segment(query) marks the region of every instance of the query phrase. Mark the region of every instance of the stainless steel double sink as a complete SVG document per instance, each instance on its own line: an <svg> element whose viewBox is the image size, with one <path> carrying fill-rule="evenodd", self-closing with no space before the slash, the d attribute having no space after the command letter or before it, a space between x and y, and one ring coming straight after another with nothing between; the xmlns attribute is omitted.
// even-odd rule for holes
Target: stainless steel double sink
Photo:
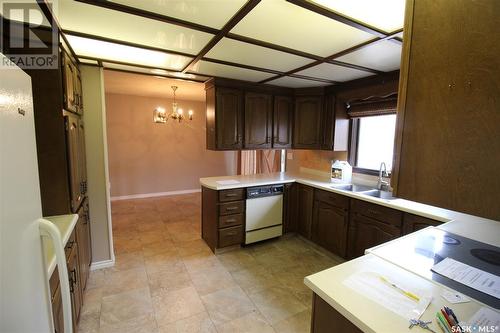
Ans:
<svg viewBox="0 0 500 333"><path fill-rule="evenodd" d="M367 186L362 185L348 184L340 184L331 186L331 188L345 191L358 193L378 198L388 200L392 200L397 198L392 195L392 192L380 190Z"/></svg>

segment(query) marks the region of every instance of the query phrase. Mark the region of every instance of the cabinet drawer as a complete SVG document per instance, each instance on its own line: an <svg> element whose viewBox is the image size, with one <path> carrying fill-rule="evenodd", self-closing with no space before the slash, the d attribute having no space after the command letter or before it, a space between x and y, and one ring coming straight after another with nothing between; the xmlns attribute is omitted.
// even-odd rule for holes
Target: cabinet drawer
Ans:
<svg viewBox="0 0 500 333"><path fill-rule="evenodd" d="M219 191L219 202L223 202L234 201L243 200L245 192L244 189L230 189L232 190L227 190Z"/></svg>
<svg viewBox="0 0 500 333"><path fill-rule="evenodd" d="M76 243L76 236L75 231L73 231L70 236L66 244L65 249L65 254L67 259L68 259L70 255L73 248L75 247Z"/></svg>
<svg viewBox="0 0 500 333"><path fill-rule="evenodd" d="M243 224L243 214L235 214L233 215L227 215L219 217L219 228L224 228Z"/></svg>
<svg viewBox="0 0 500 333"><path fill-rule="evenodd" d="M221 216L231 214L238 214L243 212L244 210L244 201L236 201L238 202L234 202L224 203L219 205L219 215Z"/></svg>
<svg viewBox="0 0 500 333"><path fill-rule="evenodd" d="M325 202L326 203L333 206L344 209L348 209L349 203L349 198L345 196L334 193L327 191L315 189L315 196L316 200Z"/></svg>
<svg viewBox="0 0 500 333"><path fill-rule="evenodd" d="M401 227L403 213L397 210L359 200L351 200L351 210L356 213L372 218L381 222L395 226L399 228Z"/></svg>
<svg viewBox="0 0 500 333"><path fill-rule="evenodd" d="M224 247L234 245L241 244L243 240L243 226L234 226L236 227L231 227L223 229L220 229L219 232L218 247Z"/></svg>

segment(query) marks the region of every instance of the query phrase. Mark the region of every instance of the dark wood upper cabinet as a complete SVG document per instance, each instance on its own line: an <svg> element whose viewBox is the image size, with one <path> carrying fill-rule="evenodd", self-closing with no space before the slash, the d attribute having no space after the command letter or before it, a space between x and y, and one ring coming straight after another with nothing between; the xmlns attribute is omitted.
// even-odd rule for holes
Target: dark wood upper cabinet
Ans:
<svg viewBox="0 0 500 333"><path fill-rule="evenodd" d="M321 150L334 150L334 134L336 129L335 118L335 98L333 94L325 96L325 106L324 110L322 123L323 127L322 129L322 133Z"/></svg>
<svg viewBox="0 0 500 333"><path fill-rule="evenodd" d="M255 149L264 149L271 148L272 133L273 99L272 95L247 92L245 95L245 107L244 111L245 117L245 125L244 148Z"/></svg>
<svg viewBox="0 0 500 333"><path fill-rule="evenodd" d="M500 162L500 92L499 86L500 68L500 30L498 26L499 1L495 0L485 0L480 2L445 0L432 2L407 0L399 95L394 168L391 183L395 188L395 195L402 198L500 221L500 206L497 201L500 188L498 173ZM438 25L439 33L435 32Z"/></svg>
<svg viewBox="0 0 500 333"><path fill-rule="evenodd" d="M292 144L292 131L293 109L293 98L286 96L274 96L273 125L273 148L284 149L291 148Z"/></svg>
<svg viewBox="0 0 500 333"><path fill-rule="evenodd" d="M243 148L243 111L244 107L243 100L243 92L237 89L221 88L213 86L206 87L206 97L207 145L207 149L216 150L238 150Z"/></svg>
<svg viewBox="0 0 500 333"><path fill-rule="evenodd" d="M323 102L323 96L298 96L295 100L294 133L293 131L293 148L298 149L320 149L322 140L322 124Z"/></svg>
<svg viewBox="0 0 500 333"><path fill-rule="evenodd" d="M63 96L64 106L65 110L81 114L83 113L82 91L81 78L79 68L65 51L61 51L61 56L63 80Z"/></svg>

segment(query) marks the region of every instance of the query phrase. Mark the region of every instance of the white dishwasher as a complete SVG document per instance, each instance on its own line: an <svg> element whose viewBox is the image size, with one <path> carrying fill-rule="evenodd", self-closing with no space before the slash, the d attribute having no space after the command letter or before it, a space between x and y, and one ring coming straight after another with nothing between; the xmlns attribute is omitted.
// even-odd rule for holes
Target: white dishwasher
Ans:
<svg viewBox="0 0 500 333"><path fill-rule="evenodd" d="M272 238L281 236L283 232L282 229L283 203L283 185L269 185L265 186L253 187L247 189L246 211L245 244L248 244Z"/></svg>

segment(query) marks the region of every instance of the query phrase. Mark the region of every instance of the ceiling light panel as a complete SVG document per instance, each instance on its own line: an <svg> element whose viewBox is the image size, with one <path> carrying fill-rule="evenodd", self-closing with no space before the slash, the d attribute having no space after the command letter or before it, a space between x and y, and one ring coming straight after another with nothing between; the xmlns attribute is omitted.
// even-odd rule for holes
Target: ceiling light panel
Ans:
<svg viewBox="0 0 500 333"><path fill-rule="evenodd" d="M306 64L312 62L313 60L255 45L242 42L227 38L223 38L215 47L211 49L206 56L207 57L253 66L281 71L288 71Z"/></svg>
<svg viewBox="0 0 500 333"><path fill-rule="evenodd" d="M218 29L222 28L231 18L246 2L246 0L214 0L206 1L194 0L172 1L148 0L113 0L113 2L125 5L154 13L177 18L183 20L188 21Z"/></svg>
<svg viewBox="0 0 500 333"><path fill-rule="evenodd" d="M68 40L75 53L79 56L107 60L111 60L147 66L177 70L181 70L192 58L139 48L121 45L119 44L99 41L91 39L67 35Z"/></svg>
<svg viewBox="0 0 500 333"><path fill-rule="evenodd" d="M329 83L322 82L316 81L303 79L291 77L283 77L278 79L267 82L267 84L275 85L280 86L292 88L299 88L314 87L332 85Z"/></svg>
<svg viewBox="0 0 500 333"><path fill-rule="evenodd" d="M113 39L191 54L197 54L214 35L166 23L144 18L138 16L99 7L74 1L65 0L59 2L59 12L58 16L61 25L64 30L70 30Z"/></svg>
<svg viewBox="0 0 500 333"><path fill-rule="evenodd" d="M366 67L382 71L392 71L400 68L401 53L402 49L401 45L397 43L389 41L382 41L365 47L356 51L335 59L344 62Z"/></svg>
<svg viewBox="0 0 500 333"><path fill-rule="evenodd" d="M402 28L404 24L405 0L327 0L308 0L310 1L335 12L362 22L379 29L389 32Z"/></svg>
<svg viewBox="0 0 500 333"><path fill-rule="evenodd" d="M321 78L341 82L348 81L368 76L373 75L372 73L344 67L326 63L323 63L318 65L304 70L296 73L297 74L312 77Z"/></svg>
<svg viewBox="0 0 500 333"><path fill-rule="evenodd" d="M133 66L111 63L107 62L103 62L103 67L107 69L114 69L119 70L139 73L144 74L151 74L160 76L158 77L165 76L172 77L182 79L202 81L206 81L210 78L194 74L184 74L180 72L169 71L160 69L150 69Z"/></svg>
<svg viewBox="0 0 500 333"><path fill-rule="evenodd" d="M264 0L239 22L231 32L298 50L325 57L370 39L375 36L362 31L282 0Z"/></svg>
<svg viewBox="0 0 500 333"><path fill-rule="evenodd" d="M229 78L242 80L256 82L273 76L273 74L241 68L204 61L198 61L195 65L191 71L205 75Z"/></svg>

